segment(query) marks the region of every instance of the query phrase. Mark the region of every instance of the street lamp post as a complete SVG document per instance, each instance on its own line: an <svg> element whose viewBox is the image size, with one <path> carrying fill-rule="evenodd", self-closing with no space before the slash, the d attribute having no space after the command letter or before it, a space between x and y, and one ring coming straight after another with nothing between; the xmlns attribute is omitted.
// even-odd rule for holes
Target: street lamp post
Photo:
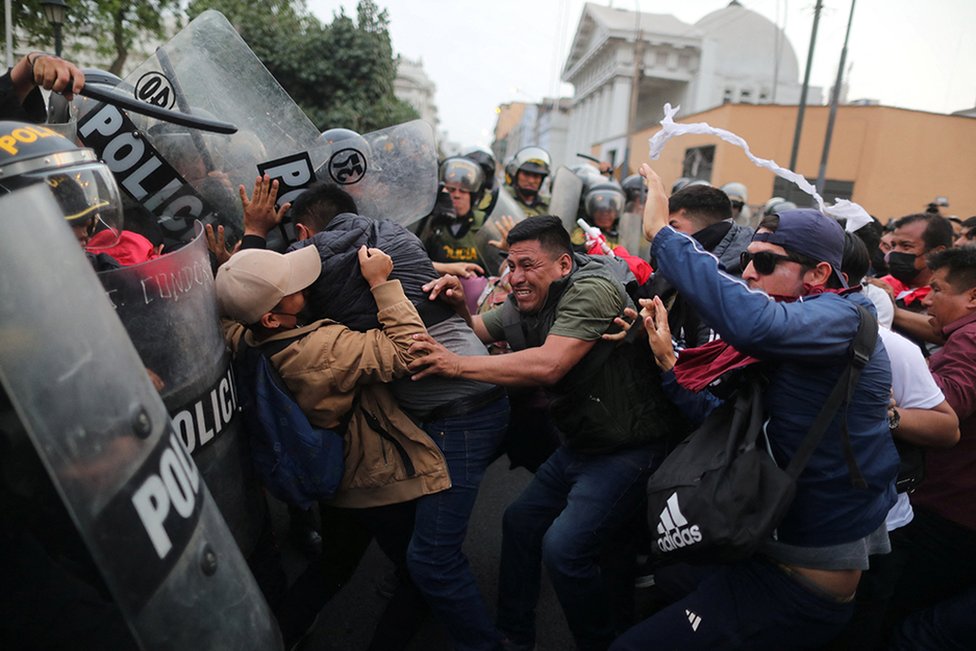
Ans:
<svg viewBox="0 0 976 651"><path fill-rule="evenodd" d="M63 0L42 0L41 4L46 19L52 26L54 30L55 46L55 55L60 57L62 52L62 28L67 8L67 3Z"/></svg>

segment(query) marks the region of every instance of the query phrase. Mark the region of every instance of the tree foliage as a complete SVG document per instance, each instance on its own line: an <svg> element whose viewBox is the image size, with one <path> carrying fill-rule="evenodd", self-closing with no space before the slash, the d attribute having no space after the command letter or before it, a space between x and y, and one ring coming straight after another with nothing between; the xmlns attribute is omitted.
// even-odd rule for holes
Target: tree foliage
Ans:
<svg viewBox="0 0 976 651"><path fill-rule="evenodd" d="M73 49L88 49L100 56L113 59L108 70L119 75L137 39L164 39L167 35L167 18L178 20L181 10L181 0L70 0L62 29L65 41L73 46L64 50L69 58ZM40 0L15 0L12 4L12 19L15 29L15 49L35 48L49 51L53 51L54 29L45 19ZM0 18L0 30L6 26Z"/></svg>
<svg viewBox="0 0 976 651"><path fill-rule="evenodd" d="M320 130L335 127L345 127L364 133L416 118L416 111L393 95L393 86L397 65L390 42L388 13L371 0L359 0L355 19L340 9L329 23L324 23L308 12L304 0L268 0L259 4L243 0L193 0L187 9L191 18L210 8L221 11L234 26L258 57Z"/></svg>

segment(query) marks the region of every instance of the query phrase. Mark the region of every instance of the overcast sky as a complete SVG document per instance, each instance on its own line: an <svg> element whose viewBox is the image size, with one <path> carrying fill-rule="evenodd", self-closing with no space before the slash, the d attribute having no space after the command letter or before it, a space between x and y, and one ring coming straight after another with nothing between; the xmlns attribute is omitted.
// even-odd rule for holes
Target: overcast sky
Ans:
<svg viewBox="0 0 976 651"><path fill-rule="evenodd" d="M393 49L402 56L423 61L425 72L434 81L441 128L462 145L489 145L495 121L495 106L508 101L538 101L545 96L572 96L572 86L558 80L582 12L584 0L376 0L389 14ZM945 113L976 106L976 0L857 0L848 53L851 68L849 99L872 98L888 105ZM828 90L836 74L851 0L824 0L810 83ZM807 57L815 0L741 0L741 4L784 26L798 58L801 80ZM670 13L687 23L693 23L709 13L727 5L729 0L596 0L600 4L653 13ZM325 22L341 7L354 17L356 0L308 0L308 7Z"/></svg>

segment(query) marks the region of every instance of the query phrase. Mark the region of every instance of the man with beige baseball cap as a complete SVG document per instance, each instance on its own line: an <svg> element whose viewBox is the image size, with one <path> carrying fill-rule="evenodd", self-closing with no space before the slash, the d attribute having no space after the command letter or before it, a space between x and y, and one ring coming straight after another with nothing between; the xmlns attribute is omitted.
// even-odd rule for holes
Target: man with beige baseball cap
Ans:
<svg viewBox="0 0 976 651"><path fill-rule="evenodd" d="M222 313L238 322L248 325L259 324L273 330L277 325L271 325L271 320L282 313L273 311L283 300L299 294L318 278L321 270L320 257L304 249L285 254L281 254L270 250L248 249L239 252L219 268L216 280L216 289Z"/></svg>
<svg viewBox="0 0 976 651"><path fill-rule="evenodd" d="M284 254L262 249L245 249L233 255L218 271L215 282L221 313L237 322L226 326L226 338L236 356L243 346L260 347L308 419L316 427L338 430L348 421L344 435L345 470L339 490L328 505L348 509L348 513L372 534L396 566L403 595L390 600L391 604L424 604L423 598L411 582L406 567L406 548L412 532L414 499L449 489L451 484L443 454L430 437L402 412L385 383L407 374L409 362L417 356L409 351L415 334L427 333L414 305L405 295L399 280L389 280L393 260L380 249L363 246L358 251L360 272L368 284L377 308L377 318L382 327L359 332L327 318L303 325L301 314L305 304L304 290L317 279L322 269L318 250L311 246ZM285 637L300 635L311 621L295 622ZM308 608L313 617L324 604L317 603Z"/></svg>

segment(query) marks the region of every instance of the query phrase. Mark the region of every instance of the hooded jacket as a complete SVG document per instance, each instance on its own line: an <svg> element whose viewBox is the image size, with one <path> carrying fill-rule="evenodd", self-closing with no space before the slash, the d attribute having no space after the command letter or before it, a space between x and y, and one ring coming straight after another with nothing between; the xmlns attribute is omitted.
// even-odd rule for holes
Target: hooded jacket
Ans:
<svg viewBox="0 0 976 651"><path fill-rule="evenodd" d="M402 226L389 220L375 220L350 213L343 213L334 217L325 230L315 234L312 238L294 243L289 250L310 246L318 247L322 264L321 275L310 288L307 298L311 313L315 319L327 318L342 323L354 330L363 331L379 327L376 304L370 293L368 284L359 272L358 250L362 245L379 248L392 258L394 265L390 280L400 280L405 294L418 310L425 325L430 326L445 320L455 313L440 301L430 301L420 288L438 277L420 239Z"/></svg>

